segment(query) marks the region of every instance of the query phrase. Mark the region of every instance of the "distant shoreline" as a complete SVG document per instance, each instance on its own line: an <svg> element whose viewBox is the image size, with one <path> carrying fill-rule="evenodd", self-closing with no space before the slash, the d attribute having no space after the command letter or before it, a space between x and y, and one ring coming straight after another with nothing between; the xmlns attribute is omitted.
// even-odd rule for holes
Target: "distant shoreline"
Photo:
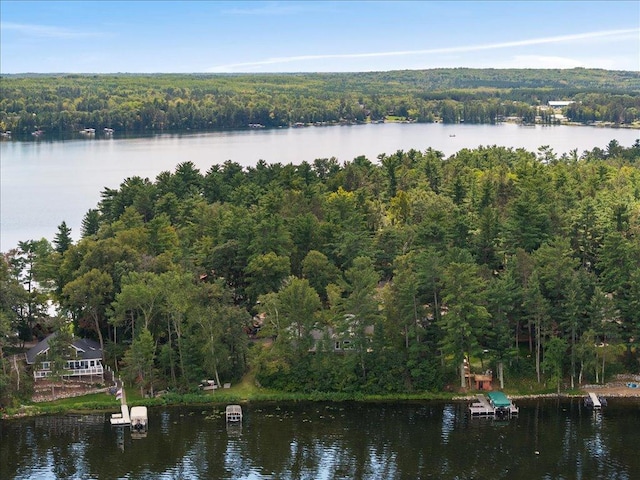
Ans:
<svg viewBox="0 0 640 480"><path fill-rule="evenodd" d="M75 140L114 140L147 138L166 135L197 135L213 133L246 132L256 129L247 126L246 128L224 128L192 130L157 130L145 132L115 132L108 135L98 135L88 136L77 133L53 134L49 136L45 130L38 136L27 134L2 134L1 141L12 142L12 141L29 143L66 141ZM265 131L281 130L316 127L321 128L370 125L385 124L439 124L450 127L469 125L479 126L484 125L494 126L507 125L518 125L524 127L556 127L560 126L573 127L584 127L613 129L636 130L640 131L640 121L632 124L618 124L607 122L592 124L575 122L541 123L528 124L518 121L507 120L494 123L469 123L461 122L457 123L429 122L420 122L394 119L376 122L331 123L320 125L314 124L294 125L275 127L266 127L258 129Z"/></svg>

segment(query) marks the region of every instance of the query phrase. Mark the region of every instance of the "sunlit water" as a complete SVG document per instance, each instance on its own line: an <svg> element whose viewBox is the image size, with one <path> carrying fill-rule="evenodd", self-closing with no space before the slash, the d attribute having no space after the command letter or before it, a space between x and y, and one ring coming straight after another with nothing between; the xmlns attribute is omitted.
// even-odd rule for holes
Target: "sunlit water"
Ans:
<svg viewBox="0 0 640 480"><path fill-rule="evenodd" d="M639 130L586 127L550 126L523 127L515 125L376 124L338 127L317 127L172 135L168 134L137 138L101 137L52 142L46 136L36 141L0 141L0 251L6 252L22 240L45 238L52 240L60 223L64 220L72 230L72 236L79 239L81 221L87 210L96 207L104 187L117 188L124 179L131 176L147 177L152 180L162 171L173 171L180 162L191 161L204 173L213 165L230 160L245 166L253 166L261 159L269 163L297 164L319 158L335 157L341 162L350 161L361 154L375 162L380 154L412 149L423 151L430 147L451 155L463 148L494 145L525 149L536 152L540 146L548 145L559 155L576 149L578 153L598 147L604 149L612 139L629 148L640 135Z"/></svg>
<svg viewBox="0 0 640 480"><path fill-rule="evenodd" d="M116 478L139 479L428 479L568 479L617 479L632 480L640 478L640 458L638 447L640 427L640 400L610 399L609 404L600 414L586 409L578 399L560 401L553 400L519 401L520 416L504 421L469 417L466 403L419 402L398 404L306 403L266 403L244 405L244 420L241 426L226 426L223 415L224 407L150 408L150 428L146 438L133 439L128 428L113 428L108 421L109 415L53 416L0 422L0 479L89 479Z"/></svg>

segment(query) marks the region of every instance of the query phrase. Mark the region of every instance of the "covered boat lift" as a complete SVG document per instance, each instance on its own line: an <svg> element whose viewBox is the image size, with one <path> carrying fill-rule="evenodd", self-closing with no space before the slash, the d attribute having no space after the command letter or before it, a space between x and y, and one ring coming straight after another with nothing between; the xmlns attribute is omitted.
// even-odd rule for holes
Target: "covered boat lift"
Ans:
<svg viewBox="0 0 640 480"><path fill-rule="evenodd" d="M472 416L481 416L502 417L515 415L519 414L519 410L505 394L501 392L490 392L486 395L477 395L476 400L469 406L469 410Z"/></svg>
<svg viewBox="0 0 640 480"><path fill-rule="evenodd" d="M137 431L145 431L147 428L148 419L146 406L135 406L131 408L130 415L131 427Z"/></svg>
<svg viewBox="0 0 640 480"><path fill-rule="evenodd" d="M242 413L242 409L240 405L230 405L226 407L226 422L241 422L243 414Z"/></svg>
<svg viewBox="0 0 640 480"><path fill-rule="evenodd" d="M491 405L494 409L495 415L499 416L512 415L518 415L519 410L512 402L503 392L498 391L488 392L487 396Z"/></svg>

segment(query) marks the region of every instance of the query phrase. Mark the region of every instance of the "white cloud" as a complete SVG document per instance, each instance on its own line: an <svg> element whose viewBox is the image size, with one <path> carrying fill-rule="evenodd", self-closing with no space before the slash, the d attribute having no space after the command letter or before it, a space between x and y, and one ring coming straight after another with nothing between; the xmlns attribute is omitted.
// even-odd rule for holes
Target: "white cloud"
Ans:
<svg viewBox="0 0 640 480"><path fill-rule="evenodd" d="M0 29L4 31L12 31L21 34L34 37L53 38L67 39L76 38L98 37L102 35L100 33L75 30L61 27L35 24L27 24L8 22L0 22Z"/></svg>
<svg viewBox="0 0 640 480"><path fill-rule="evenodd" d="M442 54L465 53L548 44L553 44L573 42L592 42L597 39L616 40L627 40L632 38L637 40L640 29L624 29L620 30L610 30L568 35L555 36L496 43L475 45L469 45L416 50L407 50L383 52L375 52L336 54L305 55L281 57L274 57L261 60L222 65L209 68L209 72L226 72L240 70L251 70L264 66L296 62L335 59L375 58ZM551 60L555 57L545 57Z"/></svg>

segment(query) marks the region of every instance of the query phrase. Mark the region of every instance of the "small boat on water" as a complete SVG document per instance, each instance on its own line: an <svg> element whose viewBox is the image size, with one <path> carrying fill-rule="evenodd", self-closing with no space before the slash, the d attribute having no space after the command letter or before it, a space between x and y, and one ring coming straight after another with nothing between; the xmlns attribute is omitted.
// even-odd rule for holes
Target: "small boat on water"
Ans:
<svg viewBox="0 0 640 480"><path fill-rule="evenodd" d="M146 433L147 429L148 423L147 407L143 406L135 406L131 407L130 418L132 434L134 433L141 434Z"/></svg>
<svg viewBox="0 0 640 480"><path fill-rule="evenodd" d="M230 405L226 407L226 411L225 413L227 422L241 422L243 414L242 413L242 409L240 405Z"/></svg>

